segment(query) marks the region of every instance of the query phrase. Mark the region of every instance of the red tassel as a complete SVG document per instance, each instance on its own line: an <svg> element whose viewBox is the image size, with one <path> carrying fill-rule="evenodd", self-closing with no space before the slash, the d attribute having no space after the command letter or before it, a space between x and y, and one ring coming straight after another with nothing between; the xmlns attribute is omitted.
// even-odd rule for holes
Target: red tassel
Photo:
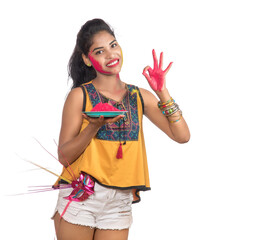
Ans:
<svg viewBox="0 0 253 240"><path fill-rule="evenodd" d="M122 147L122 143L121 142L117 152L116 158L118 159L122 159L123 155Z"/></svg>

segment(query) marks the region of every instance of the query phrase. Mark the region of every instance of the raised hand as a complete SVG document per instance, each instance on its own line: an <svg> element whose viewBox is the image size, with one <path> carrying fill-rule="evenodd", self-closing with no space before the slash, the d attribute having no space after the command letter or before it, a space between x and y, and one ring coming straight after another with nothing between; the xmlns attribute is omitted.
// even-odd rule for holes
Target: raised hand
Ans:
<svg viewBox="0 0 253 240"><path fill-rule="evenodd" d="M160 60L159 65L158 67L158 62L156 54L154 48L152 52L154 61L154 66L153 70L150 66L145 67L143 71L143 75L145 76L148 81L149 84L154 91L160 91L164 90L165 86L165 77L171 67L173 62L170 62L170 63L167 68L163 71L162 69L163 65L163 51L160 55Z"/></svg>

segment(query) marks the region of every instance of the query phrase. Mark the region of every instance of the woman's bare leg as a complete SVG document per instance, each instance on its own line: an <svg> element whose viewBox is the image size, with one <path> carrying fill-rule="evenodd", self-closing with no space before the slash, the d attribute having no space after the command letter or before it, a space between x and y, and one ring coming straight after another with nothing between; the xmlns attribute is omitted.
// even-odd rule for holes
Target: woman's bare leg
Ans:
<svg viewBox="0 0 253 240"><path fill-rule="evenodd" d="M60 220L60 216L58 212L57 212L54 217L55 229L57 237L58 240L93 240L95 229L89 227L83 226L78 225L69 223L62 218Z"/></svg>
<svg viewBox="0 0 253 240"><path fill-rule="evenodd" d="M117 230L104 230L96 229L95 233L94 240L126 240L128 239L129 229Z"/></svg>

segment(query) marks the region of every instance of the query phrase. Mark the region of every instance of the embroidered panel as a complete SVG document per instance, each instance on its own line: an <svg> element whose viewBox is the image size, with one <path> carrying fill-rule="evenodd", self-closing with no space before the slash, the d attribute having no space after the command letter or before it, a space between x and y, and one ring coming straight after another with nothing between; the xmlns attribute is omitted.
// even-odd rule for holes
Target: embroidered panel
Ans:
<svg viewBox="0 0 253 240"><path fill-rule="evenodd" d="M117 141L134 141L138 140L139 128L138 110L137 103L137 96L138 92L135 86L131 85L127 85L127 91L122 101L123 102L118 102L112 99L106 97L101 94L97 91L92 83L83 86L87 87L86 88L91 102L93 107L100 102L109 104L113 106L118 109L128 111L125 115L125 118L120 120L119 122L114 123L106 124L100 128L97 134L97 138L102 140Z"/></svg>

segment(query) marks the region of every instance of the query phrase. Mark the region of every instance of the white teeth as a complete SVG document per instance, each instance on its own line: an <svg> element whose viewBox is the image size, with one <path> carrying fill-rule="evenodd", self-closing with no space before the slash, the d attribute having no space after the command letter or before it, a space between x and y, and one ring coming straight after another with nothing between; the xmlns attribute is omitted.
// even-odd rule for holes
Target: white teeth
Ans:
<svg viewBox="0 0 253 240"><path fill-rule="evenodd" d="M107 66L111 66L117 63L118 61L119 60L115 60L115 61L109 64L107 64Z"/></svg>

